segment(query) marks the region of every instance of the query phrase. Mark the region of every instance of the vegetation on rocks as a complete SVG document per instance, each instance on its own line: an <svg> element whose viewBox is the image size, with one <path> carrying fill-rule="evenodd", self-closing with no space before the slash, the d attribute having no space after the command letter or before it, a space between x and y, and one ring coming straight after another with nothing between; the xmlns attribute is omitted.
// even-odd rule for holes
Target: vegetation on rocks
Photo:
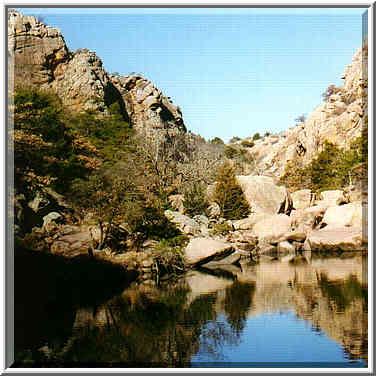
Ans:
<svg viewBox="0 0 376 376"><path fill-rule="evenodd" d="M357 180L364 178L367 169L368 151L368 135L367 126L363 130L362 135L353 141L348 149L342 149L335 145L328 142L324 143L322 151L305 167L299 159L293 161L288 164L284 174L279 181L295 190L308 188L317 192L334 189L340 189Z"/></svg>
<svg viewBox="0 0 376 376"><path fill-rule="evenodd" d="M226 235L233 230L232 226L229 223L225 222L221 222L223 223L218 223L214 225L213 229L210 231L211 235L215 235L213 236L219 235L221 236Z"/></svg>

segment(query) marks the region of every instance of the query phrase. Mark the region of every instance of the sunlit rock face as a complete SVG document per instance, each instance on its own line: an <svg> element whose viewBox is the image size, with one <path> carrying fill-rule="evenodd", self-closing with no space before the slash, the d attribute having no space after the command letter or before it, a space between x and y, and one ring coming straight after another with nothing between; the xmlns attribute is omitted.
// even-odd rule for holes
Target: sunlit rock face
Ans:
<svg viewBox="0 0 376 376"><path fill-rule="evenodd" d="M14 73L15 85L26 85L24 84L40 85L50 82L54 79L54 72L58 64L69 60L69 53L63 37L58 29L43 24L34 17L30 16L25 16L14 10L9 10L8 15L8 56L10 59L10 68L14 68Z"/></svg>
<svg viewBox="0 0 376 376"><path fill-rule="evenodd" d="M179 107L173 104L170 98L163 95L161 91L148 80L140 75L121 76L115 75L111 75L111 80L120 93L126 105L128 113L131 118L136 129L141 129L150 128L156 130L161 130L181 132L185 132L186 130L183 120L182 113Z"/></svg>
<svg viewBox="0 0 376 376"><path fill-rule="evenodd" d="M262 139L255 141L255 146L249 149L256 161L256 167L255 171L259 174L279 176L283 175L286 166L289 161L300 160L305 164L309 163L322 149L325 140L341 147L348 147L352 141L361 135L361 131L365 124L365 116L368 110L368 82L367 77L368 55L367 48L365 47L357 50L350 63L340 77L344 80L341 92L331 95L326 102L319 105L315 108L304 123L300 123L279 134L273 134ZM322 88L324 93L326 88Z"/></svg>
<svg viewBox="0 0 376 376"><path fill-rule="evenodd" d="M153 84L147 79L140 75L121 76L116 74L108 74L105 70L102 62L95 52L85 49L81 49L74 52L69 51L60 31L56 28L45 25L32 16L25 16L16 10L9 10L8 15L8 43L9 73L14 87L35 87L56 92L64 104L74 111L96 110L105 114L113 103L118 103L124 117L138 131L148 131L156 130L170 135L186 131L181 110Z"/></svg>

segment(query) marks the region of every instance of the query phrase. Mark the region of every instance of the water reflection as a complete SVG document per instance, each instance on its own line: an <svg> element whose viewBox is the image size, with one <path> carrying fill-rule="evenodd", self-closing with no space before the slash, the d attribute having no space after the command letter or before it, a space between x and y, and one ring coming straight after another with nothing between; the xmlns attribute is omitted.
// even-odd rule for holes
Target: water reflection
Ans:
<svg viewBox="0 0 376 376"><path fill-rule="evenodd" d="M222 269L192 271L174 285L165 286L159 289L142 285L134 285L102 304L74 309L74 321L69 329L70 335L63 341L54 341L54 335L46 336L44 346L30 347L18 353L18 361L30 360L39 365L63 366L162 367L185 367L194 366L193 361L243 361L256 362L263 358L268 362L283 361L326 361L341 362L354 359L367 360L367 287L363 278L364 256L359 255L349 258L333 257L329 258L305 256L305 263L288 256L279 260L265 259L258 264L253 264L227 267Z"/></svg>

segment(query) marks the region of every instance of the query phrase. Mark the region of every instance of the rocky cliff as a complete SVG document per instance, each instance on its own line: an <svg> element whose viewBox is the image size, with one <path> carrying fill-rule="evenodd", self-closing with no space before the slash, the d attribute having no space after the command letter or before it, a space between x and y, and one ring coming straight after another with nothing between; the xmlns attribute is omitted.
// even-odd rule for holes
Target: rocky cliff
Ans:
<svg viewBox="0 0 376 376"><path fill-rule="evenodd" d="M255 173L280 177L283 173L288 162L300 160L304 164L308 163L320 152L325 140L341 147L348 147L351 142L361 135L362 128L366 125L367 103L367 65L368 59L366 47L359 49L354 55L351 63L346 68L341 77L344 81L343 86L337 89L338 92L329 96L326 102L319 105L315 108L304 123L300 123L279 134L273 134L256 141L253 147L248 150L255 159L256 164Z"/></svg>
<svg viewBox="0 0 376 376"><path fill-rule="evenodd" d="M133 127L139 130L160 130L168 132L186 132L180 108L176 105L148 80L140 75L121 76L108 74L105 70L102 62L95 52L84 49L70 52L61 33L57 28L45 25L36 18L31 16L26 16L15 10L9 10L8 15L8 56L9 62L8 73L14 87L20 87L31 86L46 90L52 90L56 92L66 106L74 111L97 110L104 113L112 103L119 103L124 118L130 121Z"/></svg>

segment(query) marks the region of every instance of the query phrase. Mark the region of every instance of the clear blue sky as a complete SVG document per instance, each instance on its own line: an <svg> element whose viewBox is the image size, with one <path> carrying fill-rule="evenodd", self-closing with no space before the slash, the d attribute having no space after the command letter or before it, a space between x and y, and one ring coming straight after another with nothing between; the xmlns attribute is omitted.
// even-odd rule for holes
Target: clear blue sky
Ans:
<svg viewBox="0 0 376 376"><path fill-rule="evenodd" d="M322 100L321 95L330 84L341 85L340 75L362 42L362 15L366 8L341 9L133 9L20 9L25 14L43 15L45 23L60 28L70 49L85 48L95 51L102 60L107 71L126 75L132 72L139 72L149 79L177 104L182 108L184 119L188 129L208 139L218 136L227 141L233 136L246 137L255 133L280 132L294 125L294 119L303 113L309 114Z"/></svg>

